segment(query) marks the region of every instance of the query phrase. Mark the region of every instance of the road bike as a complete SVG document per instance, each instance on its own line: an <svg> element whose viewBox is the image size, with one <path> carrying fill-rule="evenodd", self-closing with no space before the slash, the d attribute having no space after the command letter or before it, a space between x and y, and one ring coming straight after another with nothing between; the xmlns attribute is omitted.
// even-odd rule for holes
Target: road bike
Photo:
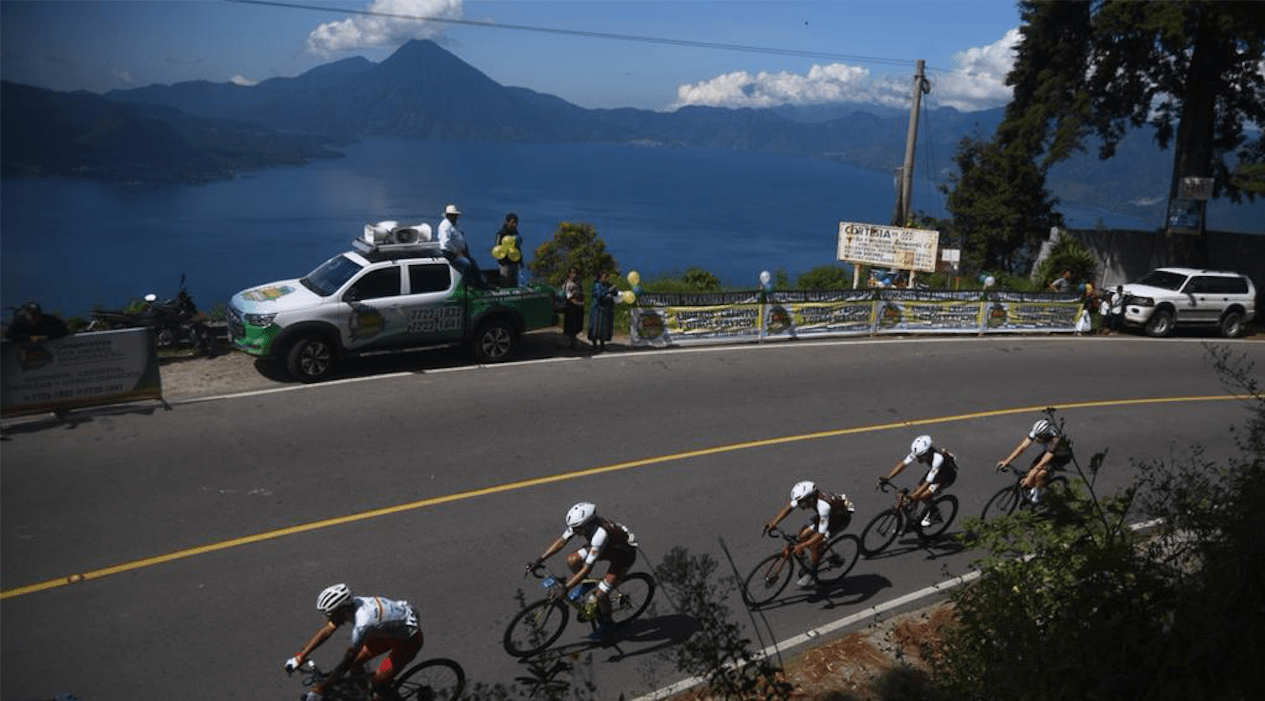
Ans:
<svg viewBox="0 0 1265 701"><path fill-rule="evenodd" d="M949 527L957 514L959 506L956 496L942 493L931 497L931 524L923 527L921 516L916 512L921 502L909 498L910 489L906 488L897 488L889 481L885 479L880 481L878 488L885 492L891 489L898 489L895 504L876 515L863 529L860 537L861 551L867 556L873 556L882 552L900 535L913 530L923 542L941 536Z"/></svg>
<svg viewBox="0 0 1265 701"><path fill-rule="evenodd" d="M546 597L528 605L511 619L503 638L504 649L512 656L525 657L544 651L560 637L569 620L571 609L575 609L578 621L588 621L595 632L601 623L596 612L586 605L589 593L600 583L597 579L585 579L567 596L561 595L566 578L560 578L550 573L539 574L540 567L530 569L530 574L541 580L541 587L548 592ZM621 628L642 614L650 604L656 589L655 579L647 572L632 572L624 576L617 587L607 594L611 605L609 624L616 629Z"/></svg>
<svg viewBox="0 0 1265 701"><path fill-rule="evenodd" d="M461 698L466 681L464 671L460 665L451 659L437 658L427 660L406 669L393 680L392 688L400 699L410 701L454 701ZM346 674L331 683L322 697L322 701L368 701L370 697L369 682L372 674ZM304 687L312 687L324 681L330 676L309 660L302 667Z"/></svg>
<svg viewBox="0 0 1265 701"><path fill-rule="evenodd" d="M756 607L766 604L776 598L786 587L797 570L810 575L818 588L828 588L839 583L851 570L859 558L861 544L856 535L844 533L833 537L824 544L818 566L815 571L811 566L811 555L806 550L794 553L794 547L798 542L798 537L775 527L767 530L769 537L786 540L786 545L777 552L760 561L744 580L741 595L744 602L749 606Z"/></svg>
<svg viewBox="0 0 1265 701"><path fill-rule="evenodd" d="M1002 488L989 499L981 513L981 520L987 522L988 520L1011 514L1018 509L1039 508L1041 504L1033 504L1027 494L1028 490L1021 486L1027 471L1008 464L1004 468L1015 474L1015 480L1012 484ZM1044 488L1045 495L1056 494L1067 491L1071 488L1069 481L1065 476L1056 474L1047 479Z"/></svg>

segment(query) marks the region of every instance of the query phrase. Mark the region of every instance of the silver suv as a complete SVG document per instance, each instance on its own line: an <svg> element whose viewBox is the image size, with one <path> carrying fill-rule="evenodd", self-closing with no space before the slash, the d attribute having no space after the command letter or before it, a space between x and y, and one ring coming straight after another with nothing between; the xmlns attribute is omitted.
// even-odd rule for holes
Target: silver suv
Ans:
<svg viewBox="0 0 1265 701"><path fill-rule="evenodd" d="M1136 282L1124 286L1124 321L1128 324L1142 327L1147 335L1158 337L1169 336L1177 325L1215 327L1224 337L1236 337L1242 334L1246 324L1255 317L1256 290L1250 278L1239 273L1186 268L1167 267L1154 270Z"/></svg>

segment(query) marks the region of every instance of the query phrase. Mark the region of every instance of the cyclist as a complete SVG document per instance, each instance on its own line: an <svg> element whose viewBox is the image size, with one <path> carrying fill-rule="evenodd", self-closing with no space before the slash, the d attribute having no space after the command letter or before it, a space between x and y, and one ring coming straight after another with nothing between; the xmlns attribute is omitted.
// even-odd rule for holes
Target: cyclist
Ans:
<svg viewBox="0 0 1265 701"><path fill-rule="evenodd" d="M763 528L762 535L766 534L785 518L796 508L811 509L816 512L801 530L797 542L791 552L796 555L806 549L810 552L811 570L802 573L796 584L801 587L812 586L824 545L831 535L845 530L849 523L854 507L844 494L834 494L820 489L811 481L800 481L792 487L790 501Z"/></svg>
<svg viewBox="0 0 1265 701"><path fill-rule="evenodd" d="M374 701L398 698L390 684L395 675L417 656L423 645L423 638L417 609L405 601L392 600L381 597L353 597L346 584L337 584L324 589L318 596L317 607L327 618L327 622L311 639L298 654L286 661L284 667L287 672L293 672L344 623L352 622L351 643L343 658L330 674L327 680L314 687L308 697L309 701L319 701L330 683L354 667L358 674L363 674L365 664L372 658L389 652L371 678L371 690Z"/></svg>
<svg viewBox="0 0 1265 701"><path fill-rule="evenodd" d="M1007 469L1016 458L1035 442L1041 445L1043 450L1034 460L1021 483L1025 495L1034 504L1038 504L1048 476L1051 471L1064 467L1072 460L1071 442L1051 420L1041 419L1035 422L1031 430L1008 456L997 464L998 472Z"/></svg>
<svg viewBox="0 0 1265 701"><path fill-rule="evenodd" d="M566 531L551 544L541 556L527 566L528 571L533 571L541 566L546 559L563 549L568 541L577 534L582 534L588 545L567 556L567 564L573 575L564 585L561 595L569 595L589 574L597 560L608 561L606 574L588 598L586 609L597 614L601 623L593 637L601 638L610 628L610 604L609 595L618 585L621 579L635 562L638 545L634 534L621 524L597 515L595 504L581 501L571 507L566 516Z"/></svg>
<svg viewBox="0 0 1265 701"><path fill-rule="evenodd" d="M921 521L922 527L927 527L940 519L940 515L932 508L931 499L938 492L948 488L955 482L958 470L954 455L947 450L935 448L929 435L920 435L912 442L909 455L897 462L888 475L879 479L880 484L887 483L916 461L928 465L928 470L917 487L908 495L912 500L924 502L926 506Z"/></svg>

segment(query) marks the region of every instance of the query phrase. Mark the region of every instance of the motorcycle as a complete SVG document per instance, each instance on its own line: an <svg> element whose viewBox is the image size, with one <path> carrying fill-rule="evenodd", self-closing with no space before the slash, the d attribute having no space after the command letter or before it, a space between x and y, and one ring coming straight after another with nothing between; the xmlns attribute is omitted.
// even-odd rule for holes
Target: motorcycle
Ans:
<svg viewBox="0 0 1265 701"><path fill-rule="evenodd" d="M185 276L181 275L178 292L175 298L159 301L154 293L146 294L144 307L136 311L118 310L92 310L90 314L94 320L88 326L89 331L129 328L154 328L158 348L186 346L195 348L208 357L214 355L214 341L210 330L204 322L191 297L185 288Z"/></svg>

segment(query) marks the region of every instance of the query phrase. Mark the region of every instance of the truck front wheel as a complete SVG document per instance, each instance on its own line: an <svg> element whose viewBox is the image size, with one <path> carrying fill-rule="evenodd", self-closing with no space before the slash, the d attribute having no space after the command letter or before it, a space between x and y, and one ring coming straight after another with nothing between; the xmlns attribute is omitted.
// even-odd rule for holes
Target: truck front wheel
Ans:
<svg viewBox="0 0 1265 701"><path fill-rule="evenodd" d="M334 366L336 358L336 351L325 336L310 335L298 339L290 348L286 356L286 369L291 376L303 382L314 382L327 377Z"/></svg>
<svg viewBox="0 0 1265 701"><path fill-rule="evenodd" d="M516 331L509 323L503 320L498 319L483 323L476 332L473 339L473 347L476 358L480 363L497 363L508 359L513 352L518 340Z"/></svg>

